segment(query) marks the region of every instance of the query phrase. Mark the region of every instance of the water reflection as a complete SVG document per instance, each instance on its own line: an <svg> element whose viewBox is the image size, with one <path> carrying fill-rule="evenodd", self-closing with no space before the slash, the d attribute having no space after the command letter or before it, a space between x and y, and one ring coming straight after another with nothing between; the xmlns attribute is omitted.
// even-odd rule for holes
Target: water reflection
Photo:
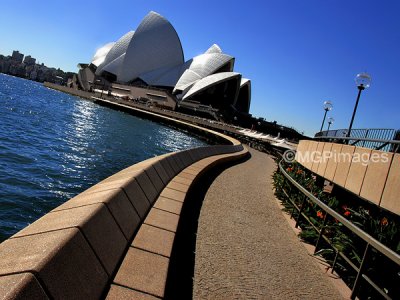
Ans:
<svg viewBox="0 0 400 300"><path fill-rule="evenodd" d="M144 159L169 152L204 145L204 143L179 131L94 104L94 103L44 88L40 84L0 74L0 99L3 103L0 107L0 241L14 233L68 199L116 172Z"/></svg>

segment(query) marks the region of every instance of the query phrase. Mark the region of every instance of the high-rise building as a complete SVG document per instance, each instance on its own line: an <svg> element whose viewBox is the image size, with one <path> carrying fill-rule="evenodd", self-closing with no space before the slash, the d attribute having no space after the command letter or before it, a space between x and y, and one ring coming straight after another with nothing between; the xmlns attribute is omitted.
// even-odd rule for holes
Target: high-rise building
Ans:
<svg viewBox="0 0 400 300"><path fill-rule="evenodd" d="M18 52L20 51L14 50L12 54L12 60L13 60L19 63L22 63L24 56L24 54L20 53Z"/></svg>

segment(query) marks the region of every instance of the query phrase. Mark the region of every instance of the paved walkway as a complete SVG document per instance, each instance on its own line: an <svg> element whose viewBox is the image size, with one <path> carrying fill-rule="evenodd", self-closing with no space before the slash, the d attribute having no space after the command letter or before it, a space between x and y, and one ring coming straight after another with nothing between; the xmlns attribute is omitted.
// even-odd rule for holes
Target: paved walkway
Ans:
<svg viewBox="0 0 400 300"><path fill-rule="evenodd" d="M219 175L208 190L201 210L197 236L196 247L194 286L193 299L343 299L334 286L325 276L315 260L309 255L284 217L274 197L272 189L272 175L277 166L271 157L263 153L251 150L252 158L244 163L231 167Z"/></svg>

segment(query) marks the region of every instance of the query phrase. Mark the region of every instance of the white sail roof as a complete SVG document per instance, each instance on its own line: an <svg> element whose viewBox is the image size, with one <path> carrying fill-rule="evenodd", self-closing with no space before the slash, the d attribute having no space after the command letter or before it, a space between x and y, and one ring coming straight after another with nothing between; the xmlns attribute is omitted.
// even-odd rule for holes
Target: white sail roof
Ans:
<svg viewBox="0 0 400 300"><path fill-rule="evenodd" d="M182 75L190 66L193 60L190 60L185 63L171 68L167 67L154 70L144 74L140 75L140 79L147 83L149 85L155 86L174 87L179 79Z"/></svg>
<svg viewBox="0 0 400 300"><path fill-rule="evenodd" d="M181 100L185 100L213 86L218 84L235 78L239 81L241 77L241 73L231 72L223 72L219 73L213 74L202 79L196 82L184 96Z"/></svg>
<svg viewBox="0 0 400 300"><path fill-rule="evenodd" d="M222 53L222 51L220 47L216 44L214 44L205 52L206 54L213 53Z"/></svg>
<svg viewBox="0 0 400 300"><path fill-rule="evenodd" d="M120 72L122 65L124 59L125 53L113 60L102 68L102 72L106 71L113 74L117 76Z"/></svg>
<svg viewBox="0 0 400 300"><path fill-rule="evenodd" d="M114 45L115 45L115 42L110 42L103 46L98 49L93 57L91 61L91 63L97 67L98 66L102 63L104 62L106 56Z"/></svg>
<svg viewBox="0 0 400 300"><path fill-rule="evenodd" d="M130 31L120 38L114 45L107 54L103 63L99 65L96 71L96 75L100 75L103 70L104 67L112 62L126 52L128 46L134 34L134 31ZM114 74L117 75L119 74Z"/></svg>
<svg viewBox="0 0 400 300"><path fill-rule="evenodd" d="M137 78L142 74L161 68L173 67L184 64L183 51L179 38L173 26L162 16L154 12L150 12L143 20L138 27L127 48L121 71L117 79L122 82L128 82Z"/></svg>
<svg viewBox="0 0 400 300"><path fill-rule="evenodd" d="M225 65L230 64L229 71L232 71L234 58L229 55L221 53L207 53L200 55L193 58L193 61L190 66L183 74L178 81L175 87L174 92L183 91L188 85L192 84L196 81L214 73L219 69Z"/></svg>

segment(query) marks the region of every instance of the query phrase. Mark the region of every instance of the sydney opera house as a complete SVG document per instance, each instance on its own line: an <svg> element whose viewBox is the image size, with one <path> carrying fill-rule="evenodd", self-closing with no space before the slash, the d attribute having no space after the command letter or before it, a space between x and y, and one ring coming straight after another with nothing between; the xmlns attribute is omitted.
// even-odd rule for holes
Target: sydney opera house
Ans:
<svg viewBox="0 0 400 300"><path fill-rule="evenodd" d="M99 89L106 90L109 94L123 96L146 101L162 107L211 116L215 118L230 118L236 116L249 114L251 94L251 83L249 79L243 78L241 74L233 71L235 58L228 54L224 53L218 45L214 44L202 54L185 61L183 50L179 36L170 22L156 12L150 12L142 21L135 31L130 31L115 42L108 43L96 51L91 63L77 65L80 69L73 83L76 87L88 91Z"/></svg>

